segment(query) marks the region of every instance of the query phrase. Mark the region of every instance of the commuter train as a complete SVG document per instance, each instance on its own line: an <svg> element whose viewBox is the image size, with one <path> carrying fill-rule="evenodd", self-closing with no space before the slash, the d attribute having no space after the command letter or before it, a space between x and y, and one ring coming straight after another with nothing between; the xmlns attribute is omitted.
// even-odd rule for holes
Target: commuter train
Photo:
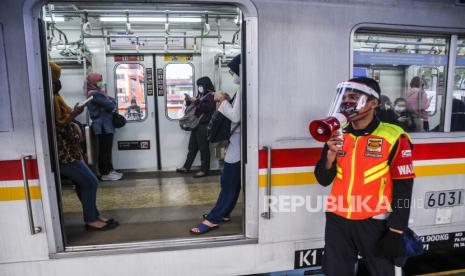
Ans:
<svg viewBox="0 0 465 276"><path fill-rule="evenodd" d="M306 268L316 273L320 269L324 243L324 211L316 207L319 198L329 193L328 189L317 184L313 171L323 145L308 134L310 121L326 116L336 91L337 84L354 76L368 76L376 79L392 105L400 98L409 98L410 80L419 76L428 101L426 116L415 118L412 133L415 179L409 226L422 238L426 252L456 252L465 249L465 134L463 101L465 97L465 1L435 1L295 0L281 1L261 0L143 1L119 0L83 1L3 0L0 12L0 275L245 275ZM121 225L112 231L84 232L80 205L73 191L73 184L60 178L56 145L49 60L62 66L62 96L70 106L86 99L84 83L87 72L102 72L108 94L116 99L118 113L126 117L128 124L116 130L112 152L115 169L124 173L122 180L101 182L96 196L101 213L118 219ZM241 169L242 191L231 221L202 236L191 235L189 231L215 203L219 189L219 177L226 145L210 144L212 175L197 179L173 172L186 158L189 133L179 128L179 119L184 115L186 94L195 97L197 89L195 81L202 76L210 76L216 88L232 95L241 88ZM85 129L86 144L83 149L88 163L96 172L96 143L89 126L91 121L86 110L77 119ZM241 54L241 86L233 84L226 65L236 54Z"/></svg>

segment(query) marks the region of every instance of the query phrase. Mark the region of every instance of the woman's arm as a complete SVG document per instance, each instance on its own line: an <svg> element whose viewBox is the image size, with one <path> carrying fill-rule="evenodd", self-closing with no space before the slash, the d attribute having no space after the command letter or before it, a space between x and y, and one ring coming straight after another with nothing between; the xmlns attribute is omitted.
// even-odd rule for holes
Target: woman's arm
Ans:
<svg viewBox="0 0 465 276"><path fill-rule="evenodd" d="M65 124L70 122L76 117L83 112L85 106L81 106L77 102L73 109L67 105L63 98L60 96L55 96L54 99L55 121L59 124Z"/></svg>
<svg viewBox="0 0 465 276"><path fill-rule="evenodd" d="M114 100L113 102L112 99L104 96L99 93L93 93L88 96L94 96L91 102L96 105L102 107L105 111L112 112L116 105Z"/></svg>
<svg viewBox="0 0 465 276"><path fill-rule="evenodd" d="M203 113L213 112L215 109L215 103L213 97L213 96L210 92L210 94L206 96L202 99L197 99L194 103L197 109L201 111Z"/></svg>
<svg viewBox="0 0 465 276"><path fill-rule="evenodd" d="M236 94L232 105L225 99L222 101L218 109L219 113L220 112L226 117L233 123L239 123L241 118L241 96L240 89Z"/></svg>

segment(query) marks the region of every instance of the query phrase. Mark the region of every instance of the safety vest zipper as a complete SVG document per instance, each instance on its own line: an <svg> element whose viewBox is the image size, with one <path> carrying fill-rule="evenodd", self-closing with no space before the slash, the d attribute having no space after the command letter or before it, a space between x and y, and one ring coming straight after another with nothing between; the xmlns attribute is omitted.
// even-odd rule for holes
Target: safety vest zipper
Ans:
<svg viewBox="0 0 465 276"><path fill-rule="evenodd" d="M352 210L351 197L352 190L355 178L355 167L356 161L355 163L356 157L356 150L358 138L358 136L355 137L354 145L352 151L351 170L351 174L349 186L347 196L348 209L347 218L350 219L351 214Z"/></svg>

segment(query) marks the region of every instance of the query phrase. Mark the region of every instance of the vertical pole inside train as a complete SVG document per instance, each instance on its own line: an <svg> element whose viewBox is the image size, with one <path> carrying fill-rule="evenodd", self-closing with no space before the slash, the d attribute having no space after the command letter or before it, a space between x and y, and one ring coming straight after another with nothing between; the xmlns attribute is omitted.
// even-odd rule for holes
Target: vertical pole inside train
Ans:
<svg viewBox="0 0 465 276"><path fill-rule="evenodd" d="M156 159L157 157L157 167L158 171L162 171L161 154L160 137L159 116L158 97L158 93L156 90L153 97L154 101L155 123L156 149L157 154ZM153 61L152 67L155 72L156 72L156 56L154 53L152 56L152 63ZM152 78L154 78L154 83L155 83L154 87L158 88L158 80L152 74Z"/></svg>

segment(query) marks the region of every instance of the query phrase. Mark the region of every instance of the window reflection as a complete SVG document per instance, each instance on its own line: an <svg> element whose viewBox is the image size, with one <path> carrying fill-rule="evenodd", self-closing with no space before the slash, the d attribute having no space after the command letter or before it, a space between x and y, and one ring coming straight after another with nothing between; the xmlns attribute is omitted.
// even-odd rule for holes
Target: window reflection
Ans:
<svg viewBox="0 0 465 276"><path fill-rule="evenodd" d="M146 101L144 67L140 64L122 64L117 65L115 70L117 99L118 105L118 113L124 116L129 121L140 121L145 119L147 114Z"/></svg>
<svg viewBox="0 0 465 276"><path fill-rule="evenodd" d="M446 99L445 75L447 71L448 47L449 42L447 38L439 36L385 33L378 33L366 30L360 30L355 33L354 38L353 67L354 77L361 76L367 76L373 78L379 82L383 94L382 105L378 106L377 114L382 120L399 125L408 131L416 132L435 131L444 131L445 97Z"/></svg>
<svg viewBox="0 0 465 276"><path fill-rule="evenodd" d="M465 131L465 38L459 38L457 42L457 53L455 75L454 80L453 99L452 106L451 127L451 131Z"/></svg>
<svg viewBox="0 0 465 276"><path fill-rule="evenodd" d="M194 89L193 76L193 68L191 64L185 63L172 63L167 65L165 70L166 74L166 113L169 119L179 119L184 116L185 108L185 99L186 95L192 97Z"/></svg>

